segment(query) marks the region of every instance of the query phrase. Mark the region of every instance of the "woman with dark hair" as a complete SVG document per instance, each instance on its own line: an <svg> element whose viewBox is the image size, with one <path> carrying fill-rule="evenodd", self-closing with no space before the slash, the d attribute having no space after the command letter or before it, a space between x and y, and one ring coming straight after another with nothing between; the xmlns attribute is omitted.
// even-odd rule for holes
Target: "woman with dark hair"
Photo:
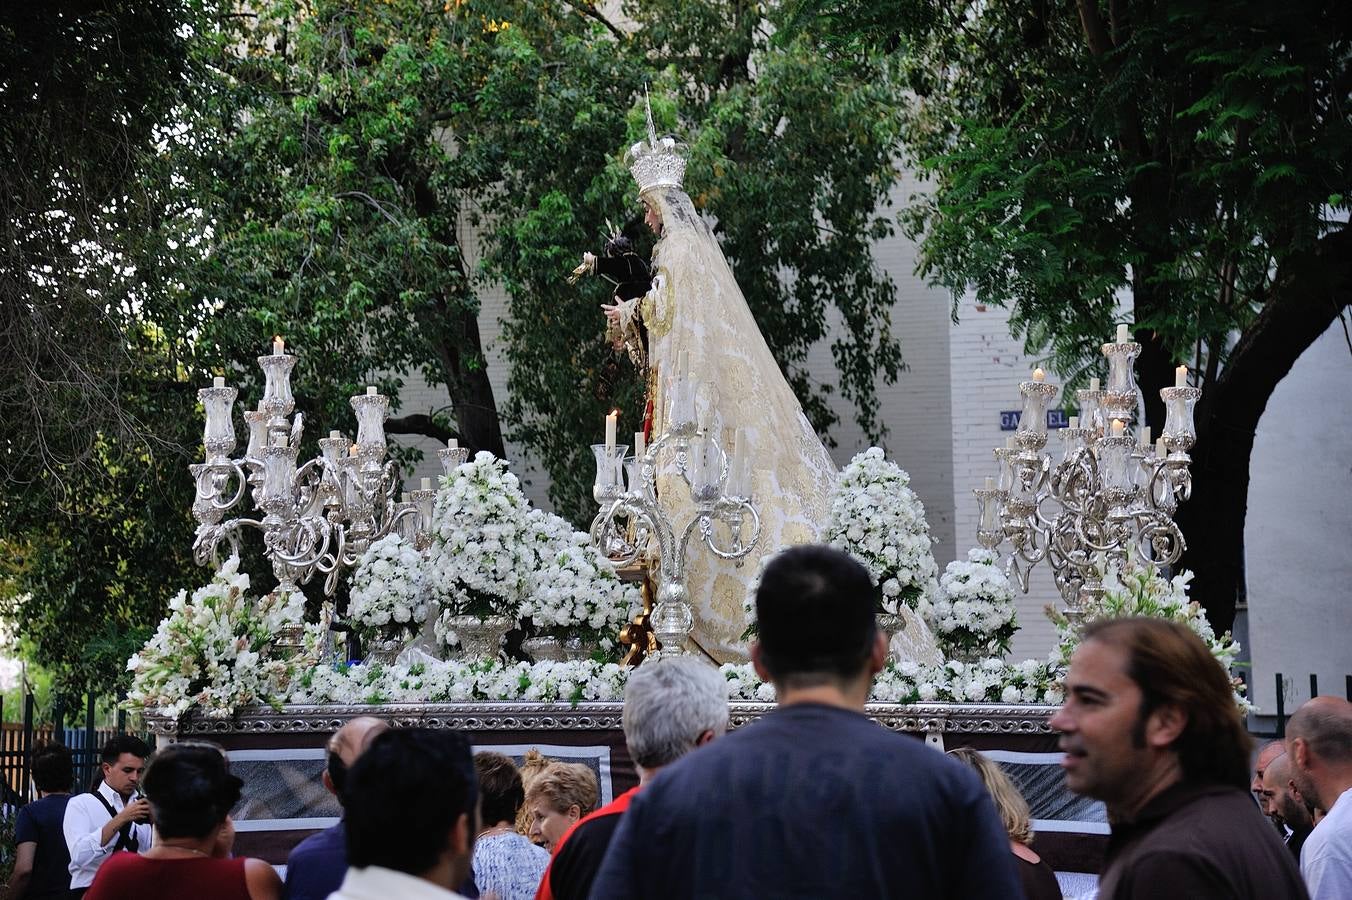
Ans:
<svg viewBox="0 0 1352 900"><path fill-rule="evenodd" d="M281 881L271 866L261 860L229 857L234 838L234 825L228 813L240 798L242 781L230 773L224 752L213 743L176 743L155 754L140 783L153 812L155 839L151 849L142 854L116 853L102 865L84 900L176 900L190 896L198 900L277 900L281 894Z"/></svg>
<svg viewBox="0 0 1352 900"><path fill-rule="evenodd" d="M515 822L525 795L520 772L512 759L500 753L486 751L475 754L474 763L479 785L481 828L473 849L472 864L475 883L484 895L491 893L503 900L531 900L535 895L550 857L549 851L535 845L516 831Z"/></svg>

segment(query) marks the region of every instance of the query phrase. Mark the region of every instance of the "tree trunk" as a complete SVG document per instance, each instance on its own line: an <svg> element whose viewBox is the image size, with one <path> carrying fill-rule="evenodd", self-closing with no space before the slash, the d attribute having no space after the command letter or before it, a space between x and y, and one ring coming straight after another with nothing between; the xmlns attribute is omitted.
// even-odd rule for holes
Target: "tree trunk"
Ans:
<svg viewBox="0 0 1352 900"><path fill-rule="evenodd" d="M1196 573L1190 595L1204 607L1213 626L1219 631L1231 629L1243 581L1243 544L1250 474L1249 466L1256 428L1270 396L1303 352L1330 327L1343 309L1352 304L1352 230L1344 229L1322 238L1314 248L1291 256L1282 265L1270 299L1252 326L1245 331L1210 393L1198 424L1198 441L1193 450L1193 497L1180 507L1176 519L1189 543L1181 564Z"/></svg>

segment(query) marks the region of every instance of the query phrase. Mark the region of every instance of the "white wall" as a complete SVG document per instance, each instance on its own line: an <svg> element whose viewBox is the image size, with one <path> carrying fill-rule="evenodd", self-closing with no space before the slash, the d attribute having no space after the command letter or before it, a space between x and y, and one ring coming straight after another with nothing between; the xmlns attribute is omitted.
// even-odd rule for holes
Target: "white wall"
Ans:
<svg viewBox="0 0 1352 900"><path fill-rule="evenodd" d="M1304 353L1273 394L1257 428L1251 462L1245 537L1249 627L1252 661L1251 697L1266 715L1275 712L1275 672L1287 676L1286 711L1309 698L1309 673L1318 674L1320 693L1343 695L1345 675L1352 674L1352 357L1342 325L1337 322Z"/></svg>

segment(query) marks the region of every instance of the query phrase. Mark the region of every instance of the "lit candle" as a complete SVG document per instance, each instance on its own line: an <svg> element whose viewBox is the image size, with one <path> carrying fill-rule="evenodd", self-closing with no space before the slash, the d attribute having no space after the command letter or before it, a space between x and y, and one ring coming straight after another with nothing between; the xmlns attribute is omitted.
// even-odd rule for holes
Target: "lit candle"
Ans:
<svg viewBox="0 0 1352 900"><path fill-rule="evenodd" d="M331 430L329 434L329 440L337 440L341 438L340 432L336 430Z"/></svg>
<svg viewBox="0 0 1352 900"><path fill-rule="evenodd" d="M1138 445L1142 448L1149 448L1151 445L1151 428L1148 426L1143 426L1138 437Z"/></svg>
<svg viewBox="0 0 1352 900"><path fill-rule="evenodd" d="M1069 419L1069 429L1079 429L1079 416L1070 416Z"/></svg>
<svg viewBox="0 0 1352 900"><path fill-rule="evenodd" d="M616 444L618 411L614 410L606 416L605 431L605 444L608 450L612 449Z"/></svg>
<svg viewBox="0 0 1352 900"><path fill-rule="evenodd" d="M1100 392L1100 382L1099 378L1095 377L1091 378L1089 391L1093 392Z"/></svg>
<svg viewBox="0 0 1352 900"><path fill-rule="evenodd" d="M358 445L354 443L350 446L349 453L349 457L357 457L359 450Z"/></svg>
<svg viewBox="0 0 1352 900"><path fill-rule="evenodd" d="M455 438L450 438L447 442L447 449L458 449L458 440Z"/></svg>
<svg viewBox="0 0 1352 900"><path fill-rule="evenodd" d="M1176 368L1175 373L1176 377L1175 382L1175 387L1186 387L1187 385L1188 367L1185 365L1181 365Z"/></svg>
<svg viewBox="0 0 1352 900"><path fill-rule="evenodd" d="M1117 343L1125 343L1130 342L1131 339L1128 325L1124 323L1117 325L1116 340Z"/></svg>
<svg viewBox="0 0 1352 900"><path fill-rule="evenodd" d="M992 477L988 476L984 478L984 490L989 491L994 490L994 481Z"/></svg>
<svg viewBox="0 0 1352 900"><path fill-rule="evenodd" d="M1158 457L1163 458L1167 457L1168 453L1164 438L1160 437L1156 442L1155 447L1155 452Z"/></svg>
<svg viewBox="0 0 1352 900"><path fill-rule="evenodd" d="M274 337L273 344L273 355L276 356L283 355L285 347L284 341L282 337L279 335Z"/></svg>
<svg viewBox="0 0 1352 900"><path fill-rule="evenodd" d="M1039 367L1033 370L1032 376L1033 382L1045 382L1045 371Z"/></svg>
<svg viewBox="0 0 1352 900"><path fill-rule="evenodd" d="M1113 419L1111 425L1111 431L1112 437L1122 437L1125 429L1125 423L1121 420L1117 419Z"/></svg>
<svg viewBox="0 0 1352 900"><path fill-rule="evenodd" d="M643 432L636 432L634 435L634 454L637 459L641 459L646 454L646 439Z"/></svg>
<svg viewBox="0 0 1352 900"><path fill-rule="evenodd" d="M432 489L430 477L422 477L420 480L420 489L424 491L430 490Z"/></svg>
<svg viewBox="0 0 1352 900"><path fill-rule="evenodd" d="M370 386L368 385L366 389L366 396L377 396L377 388L374 386Z"/></svg>

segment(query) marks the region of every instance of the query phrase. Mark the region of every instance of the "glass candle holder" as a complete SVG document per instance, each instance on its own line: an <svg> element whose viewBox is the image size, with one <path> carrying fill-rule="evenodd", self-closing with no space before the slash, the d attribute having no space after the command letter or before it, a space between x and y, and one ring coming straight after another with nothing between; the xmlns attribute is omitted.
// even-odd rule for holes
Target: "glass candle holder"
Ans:
<svg viewBox="0 0 1352 900"><path fill-rule="evenodd" d="M1104 419L1119 419L1128 425L1137 418L1137 409L1140 397L1134 374L1134 362L1141 352L1141 344L1129 341L1105 343L1101 349L1109 364L1108 382L1101 401Z"/></svg>
<svg viewBox="0 0 1352 900"><path fill-rule="evenodd" d="M1091 437L1103 433L1105 426L1101 405L1104 394L1102 390L1077 390L1076 395L1079 406L1079 420L1081 427L1091 432Z"/></svg>
<svg viewBox="0 0 1352 900"><path fill-rule="evenodd" d="M233 424L233 408L238 392L235 387L212 387L198 390L197 394L205 411L204 442L207 464L223 462L236 445L236 436Z"/></svg>
<svg viewBox="0 0 1352 900"><path fill-rule="evenodd" d="M685 432L695 428L696 414L695 404L696 392L696 385L689 375L681 374L669 380L668 429L674 432Z"/></svg>
<svg viewBox="0 0 1352 900"><path fill-rule="evenodd" d="M386 444L383 424L388 414L389 398L379 394L368 393L350 397L350 403L356 415L358 426L355 442L362 451L378 449L383 454Z"/></svg>
<svg viewBox="0 0 1352 900"><path fill-rule="evenodd" d="M248 443L245 452L246 459L256 461L261 460L262 450L266 445L267 424L269 416L265 410L245 411L243 415L249 431Z"/></svg>
<svg viewBox="0 0 1352 900"><path fill-rule="evenodd" d="M290 510L292 505L298 448L294 446L273 446L263 448L263 473L262 497L265 508L271 513L284 509Z"/></svg>
<svg viewBox="0 0 1352 900"><path fill-rule="evenodd" d="M457 467L467 462L469 453L468 448L460 447L442 448L437 451L444 475L451 475Z"/></svg>
<svg viewBox="0 0 1352 900"><path fill-rule="evenodd" d="M264 373L265 379L264 396L258 408L272 417L289 415L294 408L294 398L290 382L291 373L296 363L296 356L289 354L277 354L257 357L257 361Z"/></svg>
<svg viewBox="0 0 1352 900"><path fill-rule="evenodd" d="M628 449L628 445L616 444L597 444L591 445L596 465L596 475L593 487L593 495L596 502L603 505L617 499L624 492L623 473L623 463Z"/></svg>
<svg viewBox="0 0 1352 900"><path fill-rule="evenodd" d="M1162 437L1166 447L1171 453L1188 451L1195 442L1194 407L1201 394L1201 389L1193 387L1166 387L1159 392L1166 408L1166 420Z"/></svg>
<svg viewBox="0 0 1352 900"><path fill-rule="evenodd" d="M1047 437L1047 408L1060 389L1056 385L1042 381L1026 381L1020 383L1019 387L1023 400L1022 410L1016 439L1020 446L1032 450L1038 450L1045 445Z"/></svg>
<svg viewBox="0 0 1352 900"><path fill-rule="evenodd" d="M1098 441L1096 447L1100 476L1105 490L1109 493L1111 502L1120 504L1124 498L1130 496L1135 487L1135 471L1138 467L1134 463L1132 457L1135 447L1135 441L1129 436L1104 437Z"/></svg>
<svg viewBox="0 0 1352 900"><path fill-rule="evenodd" d="M997 467L996 488L1000 491L1007 494L1013 487L1013 460L1018 451L1013 448L1004 447L994 449L993 454L997 461Z"/></svg>
<svg viewBox="0 0 1352 900"><path fill-rule="evenodd" d="M1063 449L1062 462L1068 462L1075 458L1079 452L1088 448L1091 437L1093 433L1092 429L1081 427L1068 427L1060 430Z"/></svg>
<svg viewBox="0 0 1352 900"><path fill-rule="evenodd" d="M425 534L429 533L431 529L436 496L437 492L433 489L419 490L411 492L411 498L417 509L416 528L417 532Z"/></svg>
<svg viewBox="0 0 1352 900"><path fill-rule="evenodd" d="M692 497L697 503L710 502L720 497L724 474L724 454L715 440L707 436L693 438L690 445L689 471Z"/></svg>
<svg viewBox="0 0 1352 900"><path fill-rule="evenodd" d="M975 489L973 492L977 500L979 513L977 534L978 542L982 547L993 549L999 544L1002 536L1000 509L1002 498L1002 492L993 489Z"/></svg>

